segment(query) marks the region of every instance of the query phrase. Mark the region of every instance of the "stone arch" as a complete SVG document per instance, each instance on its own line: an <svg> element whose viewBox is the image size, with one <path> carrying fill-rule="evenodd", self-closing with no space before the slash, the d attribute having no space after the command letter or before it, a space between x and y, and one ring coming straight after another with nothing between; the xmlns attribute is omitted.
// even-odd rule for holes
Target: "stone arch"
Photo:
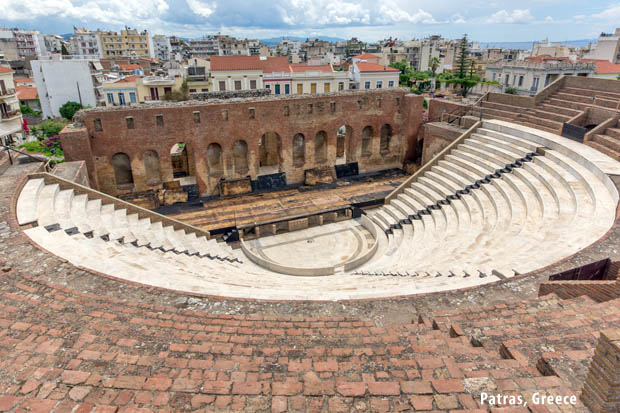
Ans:
<svg viewBox="0 0 620 413"><path fill-rule="evenodd" d="M293 137L292 147L293 151L293 166L300 166L304 165L305 161L305 138L303 134L299 133Z"/></svg>
<svg viewBox="0 0 620 413"><path fill-rule="evenodd" d="M266 132L259 140L259 174L270 174L279 172L281 164L281 138L276 132Z"/></svg>
<svg viewBox="0 0 620 413"><path fill-rule="evenodd" d="M217 143L210 143L207 148L207 161L210 174L222 174L223 172L222 150L221 146Z"/></svg>
<svg viewBox="0 0 620 413"><path fill-rule="evenodd" d="M121 187L125 185L132 185L134 182L133 178L132 169L129 156L124 153L120 152L115 154L112 158L111 162L114 170L114 174L117 188Z"/></svg>
<svg viewBox="0 0 620 413"><path fill-rule="evenodd" d="M187 145L183 142L178 142L171 147L170 153L173 172L173 178L178 178L187 177L191 175L190 170L188 151Z"/></svg>
<svg viewBox="0 0 620 413"><path fill-rule="evenodd" d="M320 131L315 135L314 144L315 162L318 163L327 161L327 135L325 131Z"/></svg>
<svg viewBox="0 0 620 413"><path fill-rule="evenodd" d="M349 125L343 125L338 128L337 134L336 147L336 164L341 164L353 161L352 146L353 134L353 130Z"/></svg>
<svg viewBox="0 0 620 413"><path fill-rule="evenodd" d="M367 126L363 128L362 135L362 146L361 150L362 156L370 156L372 153L372 142L373 130L371 126Z"/></svg>
<svg viewBox="0 0 620 413"><path fill-rule="evenodd" d="M247 172L249 168L248 165L248 146L245 140L237 140L233 147L233 164L235 173Z"/></svg>
<svg viewBox="0 0 620 413"><path fill-rule="evenodd" d="M380 153L385 154L389 153L390 152L390 148L392 133L392 129L391 125L387 124L384 124L381 129L380 148Z"/></svg>

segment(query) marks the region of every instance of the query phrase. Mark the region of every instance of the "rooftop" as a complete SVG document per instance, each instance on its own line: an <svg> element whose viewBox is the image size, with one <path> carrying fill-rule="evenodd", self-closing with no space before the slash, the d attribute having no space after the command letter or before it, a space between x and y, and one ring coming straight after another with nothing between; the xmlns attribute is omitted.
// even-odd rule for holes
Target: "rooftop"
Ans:
<svg viewBox="0 0 620 413"><path fill-rule="evenodd" d="M358 68L360 72L401 72L397 69L389 67L377 64L365 62L358 62L357 64L357 68Z"/></svg>
<svg viewBox="0 0 620 413"><path fill-rule="evenodd" d="M581 62L588 63L595 63L596 68L595 69L595 74L620 74L620 64L615 64L610 62L606 60L592 59L582 59Z"/></svg>
<svg viewBox="0 0 620 413"><path fill-rule="evenodd" d="M15 71L7 67L1 66L0 67L0 73L11 73Z"/></svg>
<svg viewBox="0 0 620 413"><path fill-rule="evenodd" d="M17 95L19 100L33 100L38 99L38 94L37 89L33 87L23 86L18 86L16 87Z"/></svg>

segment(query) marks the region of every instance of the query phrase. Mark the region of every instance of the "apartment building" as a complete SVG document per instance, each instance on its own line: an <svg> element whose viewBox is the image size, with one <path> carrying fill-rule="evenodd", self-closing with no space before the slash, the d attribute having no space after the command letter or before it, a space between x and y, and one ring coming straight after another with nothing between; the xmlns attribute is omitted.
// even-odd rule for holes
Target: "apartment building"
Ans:
<svg viewBox="0 0 620 413"><path fill-rule="evenodd" d="M150 46L151 46L151 57L159 60L163 62L171 60L172 53L170 39L164 35L152 35Z"/></svg>
<svg viewBox="0 0 620 413"><path fill-rule="evenodd" d="M23 122L16 90L13 78L14 70L0 65L0 144L5 145L21 142L23 136L22 131Z"/></svg>
<svg viewBox="0 0 620 413"><path fill-rule="evenodd" d="M40 54L39 39L40 32L35 30L20 30L16 28L12 29L0 28L0 42L2 50L6 60L17 60L35 57Z"/></svg>
<svg viewBox="0 0 620 413"><path fill-rule="evenodd" d="M37 34L39 50L39 56L48 56L54 53L62 53L62 47L65 42L61 36L53 34Z"/></svg>
<svg viewBox="0 0 620 413"><path fill-rule="evenodd" d="M400 70L390 67L364 61L354 61L350 69L351 76L353 83L353 88L366 90L398 87L399 81Z"/></svg>
<svg viewBox="0 0 620 413"><path fill-rule="evenodd" d="M620 63L620 28L616 28L614 33L601 33L596 44L591 47L590 51L583 56L584 59L601 60L606 60L612 63Z"/></svg>
<svg viewBox="0 0 620 413"><path fill-rule="evenodd" d="M163 100L167 94L180 90L184 79L180 76L141 76L131 75L115 81L108 81L104 82L102 87L105 98L105 106L121 106L159 101Z"/></svg>
<svg viewBox="0 0 620 413"><path fill-rule="evenodd" d="M100 40L99 33L96 31L91 31L85 28L78 28L74 27L74 33L70 40L70 44L71 54L77 56L81 56L89 58L102 58L102 46Z"/></svg>
<svg viewBox="0 0 620 413"><path fill-rule="evenodd" d="M148 31L137 32L139 31L127 27L118 33L110 31L98 32L102 51L102 55L104 58L120 56L129 57L150 57L150 43Z"/></svg>
<svg viewBox="0 0 620 413"><path fill-rule="evenodd" d="M83 106L99 106L104 104L102 86L103 80L102 67L98 59L81 56L64 56L56 54L49 57L41 57L37 60L30 61L41 105L42 113L45 118L60 117L59 108L68 101L80 102Z"/></svg>
<svg viewBox="0 0 620 413"><path fill-rule="evenodd" d="M502 84L503 89L510 88L515 88L518 94L529 95L534 95L562 75L592 76L595 72L596 67L594 62L571 62L568 57L536 56L527 58L523 61L501 62L486 65L485 78L488 80L497 81Z"/></svg>

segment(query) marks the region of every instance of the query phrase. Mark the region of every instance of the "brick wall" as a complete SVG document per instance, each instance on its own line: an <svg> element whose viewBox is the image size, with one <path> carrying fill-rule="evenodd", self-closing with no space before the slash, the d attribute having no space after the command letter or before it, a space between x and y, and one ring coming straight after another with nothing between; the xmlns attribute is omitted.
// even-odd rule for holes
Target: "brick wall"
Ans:
<svg viewBox="0 0 620 413"><path fill-rule="evenodd" d="M338 129L345 124L352 129L350 140L345 145L348 151L346 157L348 162L358 162L360 173L401 167L406 156L415 154L418 129L421 123L423 97L409 94L403 89L337 93L329 95L294 97L267 97L251 99L216 100L203 103L195 101L142 106L137 108L97 108L81 111L76 117L81 124L66 128L60 135L67 160L86 160L89 171L91 186L112 195L127 194L116 187L111 158L121 151L129 156L134 180L133 193L153 189L153 185L146 182L143 155L148 149L157 152L160 164L161 178L164 183L172 179L170 150L176 142L185 142L187 149L191 172L196 178L202 195L218 193L221 179L257 178L259 174L259 142L264 134L272 132L279 136L280 146L278 171L286 173L287 184L304 182L304 170L334 165L336 161L336 138ZM233 146L239 140L244 140L248 148L248 169L239 171L234 168ZM299 133L305 137L305 161L303 166L292 165L292 138ZM207 148L212 142L221 146L223 170L219 171L210 170L207 160ZM322 130L327 134L327 161L314 160L314 138ZM373 127L371 156L361 156L362 129L367 126ZM389 153L379 153L381 127L389 123L392 131ZM94 122L100 122L102 130L96 130ZM128 128L128 123L133 123L133 129Z"/></svg>
<svg viewBox="0 0 620 413"><path fill-rule="evenodd" d="M543 296L549 294L554 293L563 299L569 299L585 295L598 302L608 301L620 297L620 284L617 280L577 281L572 280L570 281L550 281L541 283L539 287L539 296Z"/></svg>
<svg viewBox="0 0 620 413"><path fill-rule="evenodd" d="M581 400L591 411L599 413L615 413L620 412L620 329L611 329L601 331L594 356L590 365L581 396Z"/></svg>
<svg viewBox="0 0 620 413"><path fill-rule="evenodd" d="M423 132L424 139L421 164L423 165L430 160L461 135L466 130L461 130L453 127L449 127L441 123L428 123L423 126L424 131Z"/></svg>

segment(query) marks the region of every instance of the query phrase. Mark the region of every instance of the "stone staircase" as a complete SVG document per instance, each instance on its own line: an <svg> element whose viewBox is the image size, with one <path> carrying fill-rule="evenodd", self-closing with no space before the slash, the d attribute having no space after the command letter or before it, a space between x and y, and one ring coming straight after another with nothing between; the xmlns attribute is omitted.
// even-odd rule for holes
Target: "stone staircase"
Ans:
<svg viewBox="0 0 620 413"><path fill-rule="evenodd" d="M594 148L620 162L620 126L617 121L613 126L606 128L604 132L600 134L594 134L592 140L585 143Z"/></svg>

